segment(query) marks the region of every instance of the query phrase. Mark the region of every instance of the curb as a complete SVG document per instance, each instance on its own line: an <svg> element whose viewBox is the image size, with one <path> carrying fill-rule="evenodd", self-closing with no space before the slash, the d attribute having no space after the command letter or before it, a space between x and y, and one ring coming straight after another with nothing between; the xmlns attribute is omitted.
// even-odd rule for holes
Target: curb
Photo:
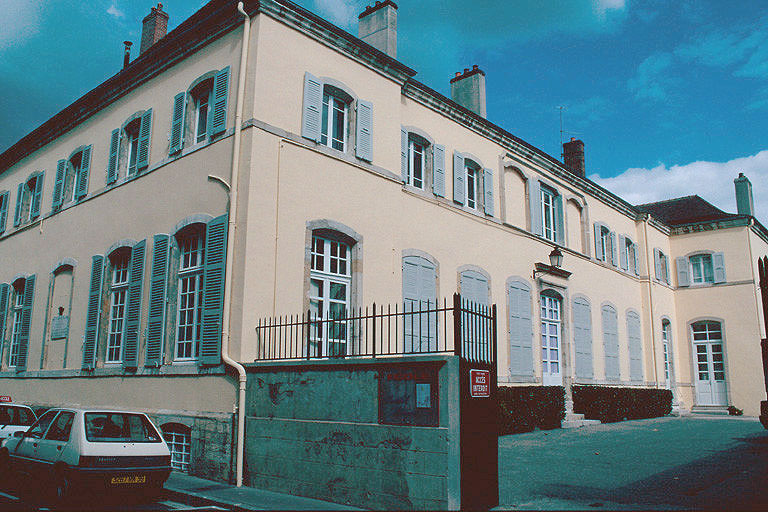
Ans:
<svg viewBox="0 0 768 512"><path fill-rule="evenodd" d="M165 487L163 490L163 496L170 500L196 507L218 507L237 512L248 512L262 509L251 508L241 503L236 503L213 499L204 495L190 491L181 491Z"/></svg>

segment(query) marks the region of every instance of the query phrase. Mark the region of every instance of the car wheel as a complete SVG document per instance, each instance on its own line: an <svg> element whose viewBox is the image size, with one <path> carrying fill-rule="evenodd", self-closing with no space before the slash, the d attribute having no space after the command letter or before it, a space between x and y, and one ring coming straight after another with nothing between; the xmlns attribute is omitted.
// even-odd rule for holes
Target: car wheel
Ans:
<svg viewBox="0 0 768 512"><path fill-rule="evenodd" d="M52 480L52 498L57 503L61 503L68 497L71 484L64 471L63 468L56 468L54 472Z"/></svg>

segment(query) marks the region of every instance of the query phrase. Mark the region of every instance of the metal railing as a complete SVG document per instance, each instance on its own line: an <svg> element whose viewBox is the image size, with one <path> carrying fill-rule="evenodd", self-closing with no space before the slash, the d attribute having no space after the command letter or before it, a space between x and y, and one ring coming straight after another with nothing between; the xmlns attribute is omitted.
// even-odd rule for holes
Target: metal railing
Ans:
<svg viewBox="0 0 768 512"><path fill-rule="evenodd" d="M256 327L257 337L257 361L288 360L309 360L327 358L407 356L411 355L453 353L471 361L496 361L496 306L487 306L462 299L460 295L454 294L452 304L444 299L441 304L430 301L420 302L408 301L404 303L386 306L373 304L370 308L359 308L342 317L322 318L310 311L301 314L267 318L259 321Z"/></svg>

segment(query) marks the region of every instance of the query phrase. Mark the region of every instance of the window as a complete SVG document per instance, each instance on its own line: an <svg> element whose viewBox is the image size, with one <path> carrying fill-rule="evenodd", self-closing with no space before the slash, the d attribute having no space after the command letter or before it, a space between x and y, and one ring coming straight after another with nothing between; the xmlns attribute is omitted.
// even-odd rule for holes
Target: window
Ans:
<svg viewBox="0 0 768 512"><path fill-rule="evenodd" d="M698 254L690 257L690 263L692 272L691 275L693 284L702 283L710 283L714 282L714 277L712 261L712 256L709 254Z"/></svg>
<svg viewBox="0 0 768 512"><path fill-rule="evenodd" d="M22 341L23 321L24 290L25 284L25 280L21 279L14 282L13 299L11 307L12 327L11 340L9 352L8 366L15 368L19 362L19 352Z"/></svg>
<svg viewBox="0 0 768 512"><path fill-rule="evenodd" d="M45 439L49 440L65 442L69 441L72 426L75 414L68 411L61 411L53 422L45 435Z"/></svg>
<svg viewBox="0 0 768 512"><path fill-rule="evenodd" d="M667 255L658 249L654 249L655 271L655 276L657 281L663 282L668 284L670 283L669 274L669 268L668 259Z"/></svg>
<svg viewBox="0 0 768 512"><path fill-rule="evenodd" d="M587 299L582 297L576 297L573 302L573 333L575 349L575 369L576 377L589 379L593 378L592 330L591 315L591 306Z"/></svg>
<svg viewBox="0 0 768 512"><path fill-rule="evenodd" d="M169 144L169 154L173 155L181 151L184 147L204 142L225 131L227 123L227 105L229 86L229 66L221 70L208 72L196 79L187 91L176 94L173 99L171 128Z"/></svg>
<svg viewBox="0 0 768 512"><path fill-rule="evenodd" d="M620 377L619 356L618 328L617 313L613 306L607 304L602 306L601 311L601 319L603 335L605 366L605 380L618 381Z"/></svg>
<svg viewBox="0 0 768 512"><path fill-rule="evenodd" d="M487 168L483 169L476 159L471 159L469 155L455 151L453 158L453 201L472 210L482 210L487 215L494 216L493 170ZM435 180L437 180L437 171L435 171Z"/></svg>
<svg viewBox="0 0 768 512"><path fill-rule="evenodd" d="M209 106L211 100L212 86L212 81L206 81L193 91L192 95L194 112L193 133L194 139L194 143L199 143L205 141L208 135L208 128Z"/></svg>
<svg viewBox="0 0 768 512"><path fill-rule="evenodd" d="M129 279L130 250L124 250L113 254L111 258L112 267L109 327L107 349L105 363L121 363L123 359L123 340L125 328L125 319Z"/></svg>
<svg viewBox="0 0 768 512"><path fill-rule="evenodd" d="M44 172L39 172L31 175L25 182L18 185L17 194L17 199L14 217L14 226L16 227L27 221L31 221L40 216ZM0 212L1 219L4 230L5 212ZM0 205L1 208L7 208L7 204Z"/></svg>
<svg viewBox="0 0 768 512"><path fill-rule="evenodd" d="M620 266L623 270L632 273L639 274L638 261L638 249L636 244L628 237L619 234Z"/></svg>
<svg viewBox="0 0 768 512"><path fill-rule="evenodd" d="M348 104L342 99L325 90L323 95L322 112L321 144L342 151L346 151Z"/></svg>
<svg viewBox="0 0 768 512"><path fill-rule="evenodd" d="M721 323L712 321L704 321L691 324L694 344L696 351L698 380L703 381L725 381Z"/></svg>
<svg viewBox="0 0 768 512"><path fill-rule="evenodd" d="M671 379L670 375L671 357L671 351L670 347L671 341L671 324L669 320L664 319L662 322L662 336L663 346L664 368L664 372L665 384L667 388L670 388Z"/></svg>
<svg viewBox="0 0 768 512"><path fill-rule="evenodd" d="M465 166L466 178L466 206L475 210L477 207L478 173L477 168L470 162L468 160Z"/></svg>
<svg viewBox="0 0 768 512"><path fill-rule="evenodd" d="M406 183L422 190L425 185L425 178L426 146L413 138L409 138L408 143L408 167Z"/></svg>
<svg viewBox="0 0 768 512"><path fill-rule="evenodd" d="M162 426L162 432L171 454L171 465L173 469L184 472L188 472L190 463L191 449L191 429L183 425L176 423L169 423Z"/></svg>
<svg viewBox="0 0 768 512"><path fill-rule="evenodd" d="M408 255L403 258L402 269L404 312L404 340L406 353L430 352L437 350L438 330L438 321L436 308L437 302L437 265L427 256Z"/></svg>
<svg viewBox="0 0 768 512"><path fill-rule="evenodd" d="M642 382L644 377L643 371L642 352L642 345L641 322L638 313L634 311L629 311L626 316L628 343L628 349L630 365L630 380L636 382Z"/></svg>
<svg viewBox="0 0 768 512"><path fill-rule="evenodd" d="M556 208L555 200L557 195L554 190L542 184L541 189L542 228L542 236L548 240L553 241L557 241Z"/></svg>
<svg viewBox="0 0 768 512"><path fill-rule="evenodd" d="M86 196L88 192L88 182L92 150L92 146L85 146L76 150L68 160L59 160L57 164L56 177L54 187L52 209L57 210L63 205L80 199Z"/></svg>
<svg viewBox="0 0 768 512"><path fill-rule="evenodd" d="M127 170L126 174L129 175L135 174L137 170L137 162L139 142L139 129L140 119L136 119L124 127L126 145L127 159Z"/></svg>
<svg viewBox="0 0 768 512"><path fill-rule="evenodd" d="M86 438L89 442L140 443L158 443L162 441L160 436L145 415L133 413L103 412L85 412L85 426Z"/></svg>
<svg viewBox="0 0 768 512"><path fill-rule="evenodd" d="M310 343L310 353L332 356L347 355L347 328L346 321L335 322L334 320L347 318L350 304L351 267L350 262L350 249L347 244L329 238L313 235L312 239L310 281L310 314L315 319L324 319L328 321L316 323L312 331Z"/></svg>
<svg viewBox="0 0 768 512"><path fill-rule="evenodd" d="M10 195L9 191L0 192L0 234L4 233L6 229Z"/></svg>
<svg viewBox="0 0 768 512"><path fill-rule="evenodd" d="M540 313L541 321L541 348L543 383L545 385L562 385L560 344L561 340L561 302L559 298L554 296L541 294L541 309Z"/></svg>
<svg viewBox="0 0 768 512"><path fill-rule="evenodd" d="M529 377L533 375L533 352L532 303L530 286L525 282L510 278L507 282L507 292L509 323L510 355L510 375Z"/></svg>
<svg viewBox="0 0 768 512"><path fill-rule="evenodd" d="M611 252L610 237L610 232L608 228L601 225L599 234L600 254L603 256L600 259L607 262L609 260L609 256Z"/></svg>
<svg viewBox="0 0 768 512"><path fill-rule="evenodd" d="M201 224L196 224L177 235L180 256L179 260L177 310L177 334L174 357L175 361L188 361L195 360L199 357L199 353L202 330L203 296L203 281L205 250L205 229Z"/></svg>
<svg viewBox="0 0 768 512"><path fill-rule="evenodd" d="M50 410L43 414L28 431L32 438L33 437L39 439L43 437L43 435L46 431L59 411L57 410Z"/></svg>

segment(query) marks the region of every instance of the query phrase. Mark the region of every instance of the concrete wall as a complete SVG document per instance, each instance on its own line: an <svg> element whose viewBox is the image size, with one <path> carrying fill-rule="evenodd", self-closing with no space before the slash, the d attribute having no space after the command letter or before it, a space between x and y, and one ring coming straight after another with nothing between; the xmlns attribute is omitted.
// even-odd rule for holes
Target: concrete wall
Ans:
<svg viewBox="0 0 768 512"><path fill-rule="evenodd" d="M375 509L456 509L459 503L458 402L458 358L434 357L406 358L413 365L439 364L439 427L380 425L378 413L378 376L380 370L392 367L392 363L384 361L326 361L304 367L287 364L255 364L249 366L247 410L247 469L249 485L256 487Z"/></svg>

